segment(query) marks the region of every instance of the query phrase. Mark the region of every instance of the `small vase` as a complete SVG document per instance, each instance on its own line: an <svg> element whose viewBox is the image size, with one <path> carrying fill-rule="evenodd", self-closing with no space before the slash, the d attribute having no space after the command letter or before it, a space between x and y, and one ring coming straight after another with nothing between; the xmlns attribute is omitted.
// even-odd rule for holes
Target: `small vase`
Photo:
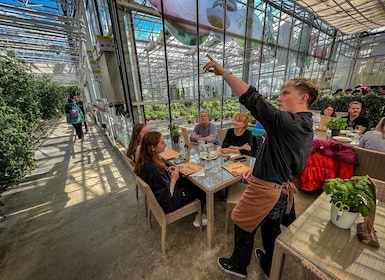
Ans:
<svg viewBox="0 0 385 280"><path fill-rule="evenodd" d="M331 222L338 227L344 229L350 229L354 224L360 213L346 212L338 211L335 206L331 203Z"/></svg>
<svg viewBox="0 0 385 280"><path fill-rule="evenodd" d="M332 130L331 131L331 136L338 136L340 132L340 130L338 129L334 129Z"/></svg>
<svg viewBox="0 0 385 280"><path fill-rule="evenodd" d="M172 136L172 139L173 143L178 144L179 142L179 136Z"/></svg>

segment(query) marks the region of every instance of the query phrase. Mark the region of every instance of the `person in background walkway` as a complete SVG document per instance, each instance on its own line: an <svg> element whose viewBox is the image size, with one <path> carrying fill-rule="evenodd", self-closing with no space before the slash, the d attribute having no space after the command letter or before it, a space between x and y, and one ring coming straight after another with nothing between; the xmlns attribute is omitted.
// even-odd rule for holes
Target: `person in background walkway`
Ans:
<svg viewBox="0 0 385 280"><path fill-rule="evenodd" d="M219 140L217 132L217 128L215 124L210 122L207 111L202 111L200 112L199 119L199 123L195 126L191 136L190 137L190 141L192 142L196 142L199 140L203 140L207 142L208 143L212 143L216 145L220 145Z"/></svg>
<svg viewBox="0 0 385 280"><path fill-rule="evenodd" d="M359 147L362 147L367 149L374 150L382 152L385 152L385 117L381 119L377 125L375 130L366 132L360 139L359 143Z"/></svg>
<svg viewBox="0 0 385 280"><path fill-rule="evenodd" d="M349 104L348 109L348 114L349 115L342 117L346 119L347 123L347 129L354 129L354 131L359 124L360 126L359 131L356 133L361 134L367 132L365 131L370 130L369 125L369 119L360 115L362 108L362 104L357 101L353 101Z"/></svg>
<svg viewBox="0 0 385 280"><path fill-rule="evenodd" d="M322 114L323 115L327 116L336 117L335 108L333 105L329 104L324 107L323 108L320 113L313 115L313 126L319 126L320 124Z"/></svg>
<svg viewBox="0 0 385 280"><path fill-rule="evenodd" d="M84 117L82 112L80 108L73 99L69 98L68 100L68 104L66 104L65 109L66 116L66 120L68 124L72 124L75 129L78 139L84 140L84 136L82 128L82 124L84 120Z"/></svg>
<svg viewBox="0 0 385 280"><path fill-rule="evenodd" d="M275 240L281 232L280 227L283 215L290 212L293 201L293 194L296 190L295 185L290 181L293 177L301 172L312 149L313 138L312 113L308 110L318 97L320 89L319 84L304 78L296 78L286 81L281 87L280 94L277 99L278 109L267 102L255 88L242 81L215 61L208 55L210 61L204 67L204 72L211 72L222 77L238 97L240 101L263 126L266 130L267 136L260 148L253 170L245 175L248 181L248 186L232 213L232 219L234 223L235 245L231 258L218 258L218 264L223 271L243 278L247 277L247 268L250 262L254 244L254 238L257 228L261 226L262 241L265 251L258 248L254 252L267 278L270 273Z"/></svg>
<svg viewBox="0 0 385 280"><path fill-rule="evenodd" d="M134 125L132 133L128 147L126 153L127 157L131 158L134 162L135 162L138 157L139 152L140 148L140 144L144 135L149 131L149 130L148 126L142 123L138 123Z"/></svg>
<svg viewBox="0 0 385 280"><path fill-rule="evenodd" d="M220 151L225 154L235 153L236 154L244 154L251 155L252 145L252 133L247 129L249 121L248 115L241 113L237 113L234 117L233 124L233 128L228 129Z"/></svg>
<svg viewBox="0 0 385 280"><path fill-rule="evenodd" d="M192 201L196 198L200 199L202 210L202 214L206 203L206 194L190 181L184 177L179 176L178 168L174 166L167 167L158 154L164 152L166 145L164 138L161 133L154 131L150 131L144 135L141 143L140 150L135 166L134 172L144 180L149 185L160 205L165 213L170 213L182 207ZM196 216L193 225L199 228L199 221ZM204 216L202 219L202 225L207 225L207 220Z"/></svg>
<svg viewBox="0 0 385 280"><path fill-rule="evenodd" d="M88 128L86 120L86 116L84 108L84 105L82 101L80 101L77 95L73 95L72 99L73 99L80 108L83 114L84 118L84 122L83 122L84 124L85 132L88 132Z"/></svg>

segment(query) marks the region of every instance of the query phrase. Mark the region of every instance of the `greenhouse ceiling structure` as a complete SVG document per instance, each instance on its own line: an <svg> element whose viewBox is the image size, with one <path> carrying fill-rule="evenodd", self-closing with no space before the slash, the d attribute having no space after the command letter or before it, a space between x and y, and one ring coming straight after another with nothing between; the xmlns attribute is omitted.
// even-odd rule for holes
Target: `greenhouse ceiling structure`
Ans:
<svg viewBox="0 0 385 280"><path fill-rule="evenodd" d="M78 65L82 60L83 49L81 45L85 38L85 29L82 11L83 1L77 0L0 0L0 47L16 51L19 56L24 58L29 62L42 62ZM293 1L268 1L280 8L290 7L295 3L311 12L345 34L351 34L369 31L385 25L385 1L381 0L305 0L295 0ZM156 40L162 40L158 37L160 30L140 30L140 26L135 26L136 32L154 32L149 36ZM142 4L147 1L115 1L123 7L132 4ZM182 47L178 52L193 54L194 50L187 47ZM154 47L154 42L150 41L146 43L146 51ZM216 39L208 41L207 45L215 45ZM151 13L158 13L154 8Z"/></svg>

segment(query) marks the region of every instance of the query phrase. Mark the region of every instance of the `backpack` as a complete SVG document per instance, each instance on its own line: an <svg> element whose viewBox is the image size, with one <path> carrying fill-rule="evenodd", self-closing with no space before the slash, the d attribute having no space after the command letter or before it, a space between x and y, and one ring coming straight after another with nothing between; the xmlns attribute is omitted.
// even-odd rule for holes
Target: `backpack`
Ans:
<svg viewBox="0 0 385 280"><path fill-rule="evenodd" d="M72 107L70 110L70 114L73 118L77 118L79 117L79 113L77 108L76 107Z"/></svg>

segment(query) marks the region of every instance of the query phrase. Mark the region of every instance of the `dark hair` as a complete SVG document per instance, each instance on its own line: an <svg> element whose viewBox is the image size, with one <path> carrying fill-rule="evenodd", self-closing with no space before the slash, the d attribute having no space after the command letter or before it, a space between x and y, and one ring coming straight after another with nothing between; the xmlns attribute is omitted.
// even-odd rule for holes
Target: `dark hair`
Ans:
<svg viewBox="0 0 385 280"><path fill-rule="evenodd" d="M329 107L332 107L333 108L333 112L331 116L334 117L336 117L336 110L335 106L334 106L330 104L329 104L325 106L324 106L321 111L320 114L323 115L324 115L324 110Z"/></svg>
<svg viewBox="0 0 385 280"><path fill-rule="evenodd" d="M136 150L141 141L140 137L140 133L141 131L146 125L142 123L138 123L134 125L132 135L126 152L126 156L132 158L133 155L135 155Z"/></svg>
<svg viewBox="0 0 385 280"><path fill-rule="evenodd" d="M165 169L167 169L167 167L164 162L160 159L159 155L152 149L157 146L159 142L162 135L162 134L156 131L149 131L149 132L145 134L142 140L141 144L138 158L135 164L135 166L134 170L135 174L140 175L141 172L145 163L150 161L155 163Z"/></svg>
<svg viewBox="0 0 385 280"><path fill-rule="evenodd" d="M337 89L334 94L339 94L343 92L343 89L341 88L339 89Z"/></svg>

